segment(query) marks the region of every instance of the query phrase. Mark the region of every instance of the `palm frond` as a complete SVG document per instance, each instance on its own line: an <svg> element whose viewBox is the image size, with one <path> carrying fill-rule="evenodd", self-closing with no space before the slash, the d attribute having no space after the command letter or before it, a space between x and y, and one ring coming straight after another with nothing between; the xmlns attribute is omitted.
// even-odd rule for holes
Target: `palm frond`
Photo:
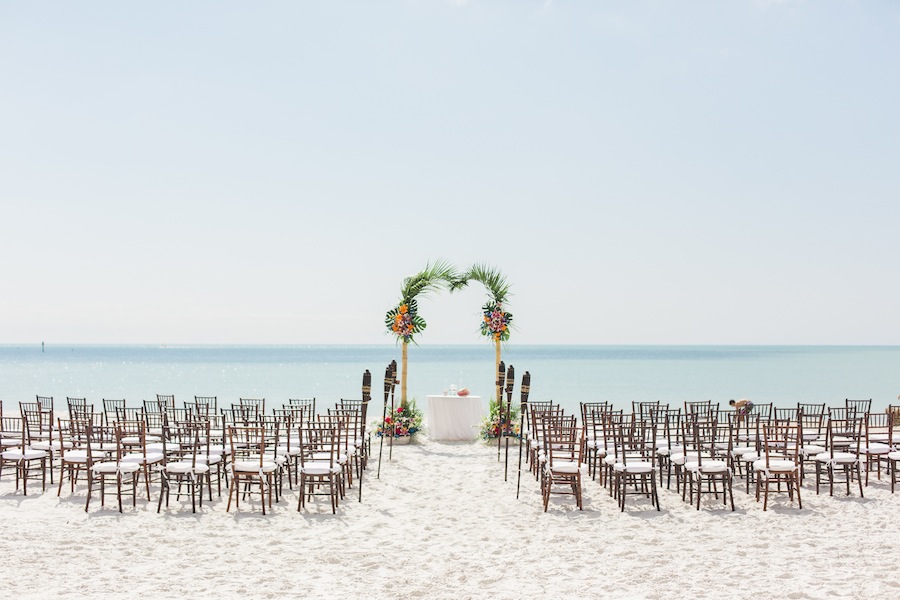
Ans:
<svg viewBox="0 0 900 600"><path fill-rule="evenodd" d="M426 263L425 269L415 275L404 278L401 290L401 297L404 302L409 302L418 296L427 294L445 288L450 288L459 277L454 267L446 261L438 260L433 263Z"/></svg>
<svg viewBox="0 0 900 600"><path fill-rule="evenodd" d="M489 295L494 301L502 304L506 302L510 294L510 285L504 275L497 269L486 264L481 263L472 265L467 271L456 278L452 283L450 287L451 291L455 291L467 287L470 281L476 281L482 283L488 292Z"/></svg>

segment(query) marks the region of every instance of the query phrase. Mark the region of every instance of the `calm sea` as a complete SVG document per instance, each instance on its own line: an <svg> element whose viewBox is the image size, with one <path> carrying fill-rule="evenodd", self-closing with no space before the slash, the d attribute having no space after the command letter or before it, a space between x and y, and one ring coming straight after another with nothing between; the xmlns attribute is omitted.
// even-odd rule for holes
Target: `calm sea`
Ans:
<svg viewBox="0 0 900 600"><path fill-rule="evenodd" d="M845 398L872 398L874 407L882 408L897 400L900 389L900 347L712 346L510 346L504 349L503 360L516 368L516 400L522 373L532 373L532 400L554 400L575 411L581 401L609 400L625 406L632 401L660 400L671 404L710 399L721 402L742 397L789 406L799 401L838 404ZM220 406L236 402L239 397L263 397L275 405L291 397L317 397L325 406L340 398L359 398L363 370L368 369L373 373L373 397L378 401L386 364L401 357L399 346L107 346L101 345L45 346L0 346L0 398L7 407L39 395L54 396L57 408L65 409L65 397L84 397L101 407L101 398L125 398L131 405L159 394L174 394L177 401L198 395L218 396ZM487 344L474 346L411 346L409 352L409 395L424 404L425 395L441 393L452 384L484 397L493 397L494 349Z"/></svg>

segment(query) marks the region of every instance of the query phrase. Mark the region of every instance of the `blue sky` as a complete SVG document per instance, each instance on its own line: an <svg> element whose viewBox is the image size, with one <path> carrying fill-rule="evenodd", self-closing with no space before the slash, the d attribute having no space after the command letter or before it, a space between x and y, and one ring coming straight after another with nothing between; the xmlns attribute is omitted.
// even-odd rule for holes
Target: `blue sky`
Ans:
<svg viewBox="0 0 900 600"><path fill-rule="evenodd" d="M0 274L0 343L387 343L382 315L396 301L402 279L440 257L460 266L486 261L505 271L513 285L514 343L665 344L898 344L900 184L900 7L888 2L571 2L410 0L378 2L0 3ZM476 288L423 301L420 308L429 325L420 343L476 343L482 291Z"/></svg>

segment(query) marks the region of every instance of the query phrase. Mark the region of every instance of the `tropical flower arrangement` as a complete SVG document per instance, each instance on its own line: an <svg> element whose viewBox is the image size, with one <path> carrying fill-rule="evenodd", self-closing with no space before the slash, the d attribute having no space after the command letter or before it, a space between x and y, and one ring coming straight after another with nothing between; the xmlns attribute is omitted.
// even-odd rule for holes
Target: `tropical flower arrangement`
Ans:
<svg viewBox="0 0 900 600"><path fill-rule="evenodd" d="M377 421L373 422L372 426L377 437L385 436L389 436L393 427L394 434L393 438L408 437L414 436L418 432L422 430L423 418L423 413L416 405L414 399L405 405L402 404L391 413L386 416L383 424Z"/></svg>
<svg viewBox="0 0 900 600"><path fill-rule="evenodd" d="M501 404L491 398L489 409L489 415L483 419L480 428L480 439L487 441L497 439L502 433L506 434L517 439L521 437L519 413L519 408L515 406L511 406L510 411L509 422L507 422L505 410L501 416Z"/></svg>
<svg viewBox="0 0 900 600"><path fill-rule="evenodd" d="M417 306L417 302L414 298L407 302L403 302L386 313L385 320L386 328L402 342L407 343L414 341L413 336L426 328L426 324L423 318L418 315Z"/></svg>
<svg viewBox="0 0 900 600"><path fill-rule="evenodd" d="M512 314L503 310L502 302L492 301L487 302L482 308L483 316L483 321L481 324L481 334L494 340L501 341L508 341L510 334L509 328L513 318Z"/></svg>

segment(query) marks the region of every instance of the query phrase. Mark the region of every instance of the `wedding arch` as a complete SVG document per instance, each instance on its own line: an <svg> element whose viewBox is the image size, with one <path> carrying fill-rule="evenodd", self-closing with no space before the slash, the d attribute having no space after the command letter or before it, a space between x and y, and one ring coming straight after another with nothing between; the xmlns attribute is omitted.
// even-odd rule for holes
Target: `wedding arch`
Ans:
<svg viewBox="0 0 900 600"><path fill-rule="evenodd" d="M472 281L481 283L485 288L489 298L482 308L482 320L479 332L495 344L495 373L497 373L501 360L501 343L509 339L513 315L504 309L510 293L510 285L504 275L497 269L482 263L475 264L463 272L459 272L448 262L439 260L432 263L428 262L422 271L403 280L399 302L385 314L385 323L388 333L393 334L401 345L401 406L407 406L408 344L415 341L415 337L425 329L427 324L418 311L417 297L445 289L452 292L466 288Z"/></svg>

